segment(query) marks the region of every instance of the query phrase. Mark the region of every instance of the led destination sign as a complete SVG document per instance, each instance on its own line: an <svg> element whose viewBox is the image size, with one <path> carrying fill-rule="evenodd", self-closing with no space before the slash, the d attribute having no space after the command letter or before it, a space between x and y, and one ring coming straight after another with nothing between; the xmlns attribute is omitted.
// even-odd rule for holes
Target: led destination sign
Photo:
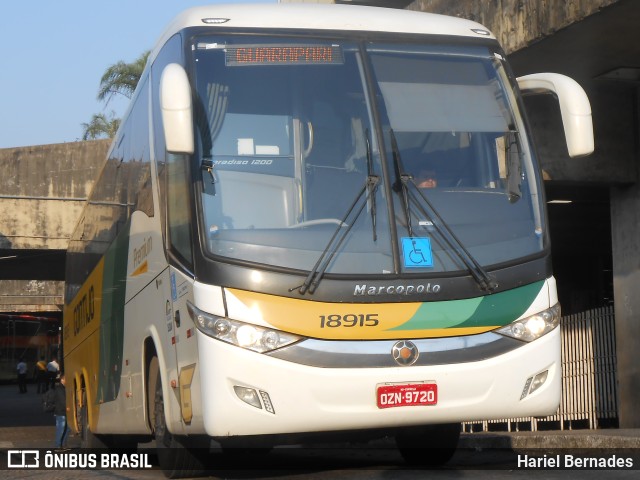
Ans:
<svg viewBox="0 0 640 480"><path fill-rule="evenodd" d="M342 64L343 60L342 49L337 45L296 45L289 44L285 45L249 45L227 46L225 60L226 66L271 65L285 65Z"/></svg>

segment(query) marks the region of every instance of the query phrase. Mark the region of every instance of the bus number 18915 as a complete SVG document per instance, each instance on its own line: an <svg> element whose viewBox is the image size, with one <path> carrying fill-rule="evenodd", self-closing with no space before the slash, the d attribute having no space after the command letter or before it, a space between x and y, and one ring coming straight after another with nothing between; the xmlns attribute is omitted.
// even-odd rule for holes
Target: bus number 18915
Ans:
<svg viewBox="0 0 640 480"><path fill-rule="evenodd" d="M371 313L367 314L348 314L342 315L338 314L322 315L320 317L320 328L355 327L373 327L378 325L379 321L377 313Z"/></svg>

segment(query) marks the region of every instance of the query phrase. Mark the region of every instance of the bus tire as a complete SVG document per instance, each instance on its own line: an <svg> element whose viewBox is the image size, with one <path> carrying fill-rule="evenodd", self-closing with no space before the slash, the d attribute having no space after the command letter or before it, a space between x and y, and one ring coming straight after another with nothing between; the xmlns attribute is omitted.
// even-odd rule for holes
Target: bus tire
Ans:
<svg viewBox="0 0 640 480"><path fill-rule="evenodd" d="M92 449L108 448L107 444L97 436L91 432L89 424L88 413L88 407L86 391L83 388L82 393L82 400L80 409L77 415L79 426L80 439L82 448Z"/></svg>
<svg viewBox="0 0 640 480"><path fill-rule="evenodd" d="M164 406L164 402L161 377L158 370L155 384L154 409L154 433L158 462L164 473L169 478L178 478L199 476L205 473L205 464L204 460L207 453L204 448L198 450L187 438L173 435L167 428Z"/></svg>
<svg viewBox="0 0 640 480"><path fill-rule="evenodd" d="M415 466L432 467L442 466L450 460L456 451L462 426L458 423L450 424L432 425L415 428L405 429L398 432L395 437L396 445L400 453L407 464Z"/></svg>

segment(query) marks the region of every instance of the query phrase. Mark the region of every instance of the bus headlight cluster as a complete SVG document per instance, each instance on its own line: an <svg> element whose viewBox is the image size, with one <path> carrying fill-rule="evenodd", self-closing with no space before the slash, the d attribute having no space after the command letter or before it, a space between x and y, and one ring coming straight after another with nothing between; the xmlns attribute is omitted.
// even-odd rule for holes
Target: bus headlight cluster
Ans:
<svg viewBox="0 0 640 480"><path fill-rule="evenodd" d="M560 320L560 304L556 305L548 309L526 318L518 320L494 331L497 333L524 341L530 342L539 338L556 328L559 324Z"/></svg>
<svg viewBox="0 0 640 480"><path fill-rule="evenodd" d="M268 352L299 341L301 337L288 333L241 322L224 317L213 315L205 312L195 307L191 302L187 302L188 311L196 326L200 331L213 338L260 353Z"/></svg>

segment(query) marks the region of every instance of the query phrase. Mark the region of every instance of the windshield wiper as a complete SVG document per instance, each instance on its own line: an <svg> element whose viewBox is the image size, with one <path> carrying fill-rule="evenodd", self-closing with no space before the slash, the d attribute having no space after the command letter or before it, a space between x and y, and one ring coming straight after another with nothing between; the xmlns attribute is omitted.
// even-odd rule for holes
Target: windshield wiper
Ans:
<svg viewBox="0 0 640 480"><path fill-rule="evenodd" d="M425 210L414 192L409 192L411 199L421 213L426 216L437 229L441 236L465 265L482 290L490 291L495 291L499 285L489 274L468 250L441 216L432 204L411 178L410 186L411 184L418 193L423 201L432 213L431 215Z"/></svg>
<svg viewBox="0 0 640 480"><path fill-rule="evenodd" d="M394 131L390 129L391 142L395 176L396 180L392 186L393 190L398 193L402 193L403 209L408 232L410 237L414 237L413 233L408 192L408 184L413 178L411 175L406 173L402 164L400 153Z"/></svg>
<svg viewBox="0 0 640 480"><path fill-rule="evenodd" d="M289 293L297 289L302 296L308 291L310 295L314 293L328 266L367 204L370 198L375 197L375 193L379 182L379 177L375 175L368 175L367 179L351 205L341 220L329 241L306 278L303 284L289 289ZM365 199L348 223L347 221L364 195Z"/></svg>
<svg viewBox="0 0 640 480"><path fill-rule="evenodd" d="M393 186L395 192L402 192L403 205L409 236L414 238L411 222L410 201L414 204L421 213L430 220L442 238L463 263L482 290L493 292L498 288L498 284L486 271L467 249L436 209L416 184L412 176L404 172L397 143L394 132L390 128L391 142L396 180ZM413 191L409 191L409 186L413 187L418 193L431 212L429 215L420 200Z"/></svg>
<svg viewBox="0 0 640 480"><path fill-rule="evenodd" d="M368 176L367 180L368 196L371 200L371 205L370 209L371 213L373 240L375 242L377 241L376 206L376 197L372 194L371 189L375 189L377 186L377 176L375 182L371 181L374 177L373 172L373 163L369 129L367 129L365 134L367 165L367 172Z"/></svg>

